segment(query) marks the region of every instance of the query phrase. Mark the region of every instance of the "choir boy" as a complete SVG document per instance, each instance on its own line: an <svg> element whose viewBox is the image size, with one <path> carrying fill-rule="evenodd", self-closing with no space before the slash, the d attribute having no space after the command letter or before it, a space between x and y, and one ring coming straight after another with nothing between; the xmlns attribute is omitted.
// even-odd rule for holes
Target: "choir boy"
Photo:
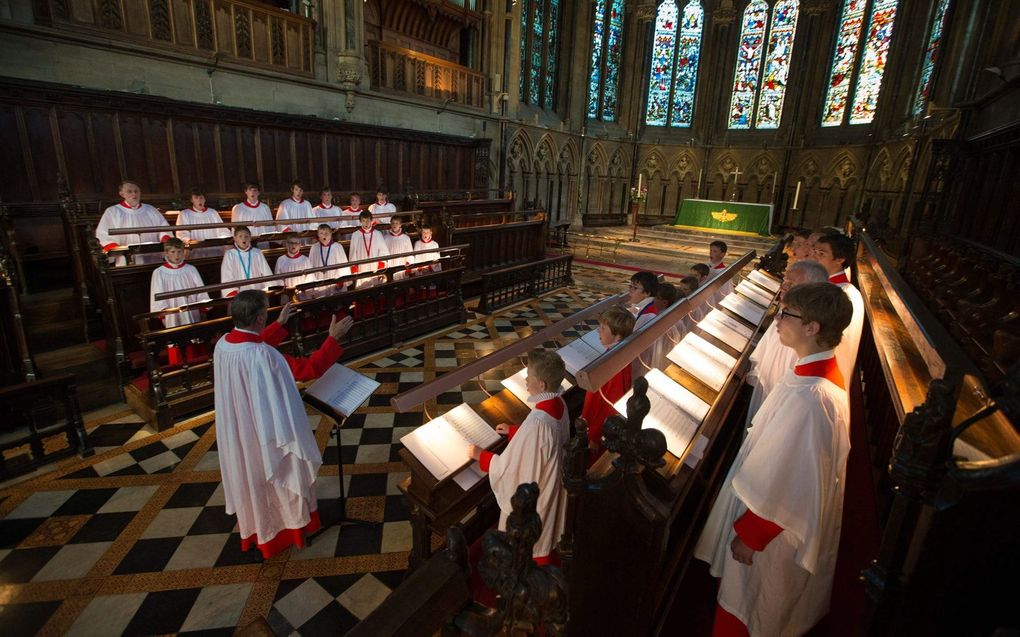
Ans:
<svg viewBox="0 0 1020 637"><path fill-rule="evenodd" d="M316 280L315 275L302 273L313 266L308 256L302 254L301 249L303 242L299 237L292 234L285 238L286 253L277 259L274 269L274 274L290 274L294 275L283 279L283 285L288 288L296 288L298 285Z"/></svg>
<svg viewBox="0 0 1020 637"><path fill-rule="evenodd" d="M851 239L840 233L826 233L816 238L814 257L829 273L829 282L840 287L851 302L853 310L851 321L836 352L836 357L841 371L848 382L851 378L863 329L864 309L862 295L850 281L846 273L855 258L855 246Z"/></svg>
<svg viewBox="0 0 1020 637"><path fill-rule="evenodd" d="M170 230L144 233L110 235L109 230L146 227L169 226L163 215L153 206L141 202L141 188L135 181L125 180L119 184L119 195L123 200L119 203L109 207L104 212L96 228L95 235L105 253L117 247L138 244L164 242L173 236ZM139 253L135 261L139 263L151 262L156 259ZM127 266L126 257L122 255L117 257L115 266Z"/></svg>
<svg viewBox="0 0 1020 637"><path fill-rule="evenodd" d="M282 232L302 232L314 229L315 225L310 223L285 224L287 220L311 218L315 216L311 203L303 197L304 192L302 182L295 180L290 186L291 197L280 202L277 212L276 219L285 223Z"/></svg>
<svg viewBox="0 0 1020 637"><path fill-rule="evenodd" d="M847 400L842 377L833 353L851 319L852 307L845 294L830 283L808 283L790 288L776 320L781 342L795 351L799 362L789 370L761 406L716 499L695 550L695 557L709 563L712 576L721 578L713 635L804 635L828 612L839 541L847 456L849 449Z"/></svg>
<svg viewBox="0 0 1020 637"><path fill-rule="evenodd" d="M350 241L350 261L355 261L373 258L379 258L378 262L374 264L363 264L359 266L352 266L352 273L365 273L385 269L386 265L385 257L390 253L387 251L385 238L381 232L373 229L373 220L372 213L366 210L361 212L359 216L360 227L352 234ZM380 284L385 282L385 277L366 277L358 280L356 287L362 287Z"/></svg>
<svg viewBox="0 0 1020 637"><path fill-rule="evenodd" d="M272 275L272 272L261 250L251 245L252 234L246 226L239 226L233 230L234 246L226 251L221 266L221 283L240 281ZM235 296L239 291L248 290L257 290L262 291L274 283L264 282L223 289L222 294L226 297Z"/></svg>
<svg viewBox="0 0 1020 637"><path fill-rule="evenodd" d="M793 232L789 249L788 265L804 260L813 259L813 250L809 241L812 234L809 230L803 229L798 229Z"/></svg>
<svg viewBox="0 0 1020 637"><path fill-rule="evenodd" d="M330 187L327 186L320 190L320 203L313 208L313 216L323 218L335 217L339 215L340 211L339 207L333 204L333 195ZM330 221L329 224L333 229L341 227L338 221Z"/></svg>
<svg viewBox="0 0 1020 637"><path fill-rule="evenodd" d="M555 563L554 549L564 527L566 495L561 485L563 466L563 448L569 438L569 417L560 387L566 372L562 359L554 352L537 348L529 353L525 385L534 408L520 425L499 424L496 428L497 432L508 437L509 443L500 455L472 446L471 456L479 460L481 469L488 473L491 487L500 509L499 530L505 531L507 519L512 511L511 500L519 484L535 482L539 491L537 510L542 522L541 533L533 548L533 558L537 564Z"/></svg>
<svg viewBox="0 0 1020 637"><path fill-rule="evenodd" d="M626 365L621 370L596 392L586 392L582 414L588 424L589 447L591 451L590 460L594 461L601 452L602 428L605 420L609 415L616 413L612 405L631 389L631 365ZM600 315L598 331L601 344L608 349L613 347L633 332L636 318L630 312L622 307L613 307Z"/></svg>
<svg viewBox="0 0 1020 637"><path fill-rule="evenodd" d="M719 275L727 267L723 260L727 254L728 248L726 243L720 240L715 240L710 243L709 256L709 262L710 269L709 278L713 278Z"/></svg>
<svg viewBox="0 0 1020 637"><path fill-rule="evenodd" d="M369 206L369 210L372 214L389 213L396 213L397 210L394 204L388 202L388 194L385 188L381 186L376 193L376 202ZM374 223L385 224L390 222L390 217L375 218Z"/></svg>
<svg viewBox="0 0 1020 637"><path fill-rule="evenodd" d="M639 329L658 313L654 303L658 285L658 280L655 274L647 271L639 271L632 276L629 283L629 295L628 300L636 319L635 329Z"/></svg>
<svg viewBox="0 0 1020 637"><path fill-rule="evenodd" d="M700 286L699 278L696 276L685 276L679 281L678 288L682 299L692 295ZM705 304L704 304L692 309L688 316L684 319L688 329L692 327L694 323L701 320L707 312ZM693 265L691 270L694 270Z"/></svg>
<svg viewBox="0 0 1020 637"><path fill-rule="evenodd" d="M348 259L341 244L333 241L333 231L328 224L323 223L317 227L317 242L311 246L309 254L311 268L318 268L330 265L338 265L347 263ZM322 272L315 275L318 280L323 281L340 278L351 274L351 268L344 267ZM341 291L347 287L347 282L337 286Z"/></svg>
<svg viewBox="0 0 1020 637"><path fill-rule="evenodd" d="M223 223L223 219L215 209L206 207L206 195L200 188L191 188L190 193L190 207L180 211L176 222L177 226L204 224L216 224ZM193 230L180 229L176 230L176 236L185 242L189 247L206 240L230 238L231 234L229 229L225 227ZM194 258L209 256L221 256L226 248L222 246L212 246L204 248L192 248L191 255Z"/></svg>
<svg viewBox="0 0 1020 637"><path fill-rule="evenodd" d="M353 228L359 226L359 218L364 209L361 204L360 194L352 192L349 196L349 205L341 211L341 216L350 218L341 220L340 225L341 228Z"/></svg>
<svg viewBox="0 0 1020 637"><path fill-rule="evenodd" d="M663 369L669 364L666 356L685 334L687 330L682 317L643 355L643 359L648 361L651 367L657 369ZM658 314L664 312L679 299L679 291L672 283L663 282L658 284L654 303Z"/></svg>
<svg viewBox="0 0 1020 637"><path fill-rule="evenodd" d="M403 219L399 216L393 216L390 221L390 227L388 232L384 235L388 254L392 255L412 252L414 250L410 237L402 230ZM388 267L393 267L403 265L406 270L414 261L414 255L408 255L406 256L388 260ZM394 273L394 280L404 279L405 272L399 271Z"/></svg>
<svg viewBox="0 0 1020 637"><path fill-rule="evenodd" d="M198 270L192 265L185 263L185 244L180 238L169 238L164 244L164 262L162 266L153 270L150 286L150 312L156 312L211 300L206 292L160 300L155 299L156 294L200 287L205 285ZM165 327L173 327L190 324L201 320L200 313L197 309L189 311L165 315L163 319Z"/></svg>
<svg viewBox="0 0 1020 637"><path fill-rule="evenodd" d="M415 259L415 263L427 263L436 261L430 265L425 265L418 268L419 273L428 273L441 271L440 255L438 243L433 238L433 233L430 225L424 223L420 225L420 232L419 239L415 242L413 250L417 253Z"/></svg>
<svg viewBox="0 0 1020 637"><path fill-rule="evenodd" d="M697 279L697 287L701 287L710 277L710 269L708 265L703 263L699 263L690 266L690 274Z"/></svg>
<svg viewBox="0 0 1020 637"><path fill-rule="evenodd" d="M754 387L748 410L747 425L749 426L755 414L769 393L779 382L786 373L795 366L797 358L795 351L780 342L777 323L766 331L750 355L751 366L746 377L747 381ZM780 302L784 300L786 294L793 286L805 283L825 282L828 278L827 272L819 263L809 260L801 260L787 267L779 292Z"/></svg>
<svg viewBox="0 0 1020 637"><path fill-rule="evenodd" d="M244 186L245 199L234 206L232 210L231 223L238 225L244 225L250 222L263 221L273 221L272 213L268 205L260 201L260 185L256 182L247 182ZM271 226L251 226L250 231L251 236L257 237L263 234L275 233L276 229Z"/></svg>
<svg viewBox="0 0 1020 637"><path fill-rule="evenodd" d="M283 307L277 320L267 326L267 297L261 291L241 291L229 307L235 328L216 343L214 354L216 437L227 515L236 515L242 552L255 546L266 560L292 547L305 547L305 536L321 528L314 481L323 460L295 382L312 380L320 376L336 362L344 351L339 342L352 326L352 319L332 320L322 345L311 357L301 358L281 354L275 347L288 336L285 326L290 314L290 304Z"/></svg>

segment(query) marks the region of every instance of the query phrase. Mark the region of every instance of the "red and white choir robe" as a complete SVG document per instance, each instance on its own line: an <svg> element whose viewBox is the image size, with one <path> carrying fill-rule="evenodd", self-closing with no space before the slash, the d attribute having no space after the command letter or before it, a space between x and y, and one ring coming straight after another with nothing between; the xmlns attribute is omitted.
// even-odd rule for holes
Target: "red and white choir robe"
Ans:
<svg viewBox="0 0 1020 637"><path fill-rule="evenodd" d="M274 274L295 274L283 279L283 286L290 288L294 288L301 284L317 280L314 274L304 274L303 272L313 267L309 257L300 253L295 256L284 253L278 257L274 269Z"/></svg>
<svg viewBox="0 0 1020 637"><path fill-rule="evenodd" d="M378 262L374 264L365 264L351 267L352 273L365 273L384 269L386 265L386 258L389 253L386 247L386 241L381 232L376 230L365 230L359 227L351 236L349 249L350 253L350 262L372 258L379 258ZM359 280L356 287L365 287L379 284L386 281L381 277L370 277Z"/></svg>
<svg viewBox="0 0 1020 637"><path fill-rule="evenodd" d="M312 216L320 218L327 218L336 217L341 214L340 208L334 204L331 204L327 207L320 203L312 209ZM326 223L335 230L341 226L337 221L324 221L321 223Z"/></svg>
<svg viewBox="0 0 1020 637"><path fill-rule="evenodd" d="M245 200L235 205L232 209L231 223L237 226L247 226L251 232L252 237L256 237L262 234L277 233L278 229L271 226L252 226L249 222L258 221L272 221L273 217L269 206L261 201L253 205Z"/></svg>
<svg viewBox="0 0 1020 637"><path fill-rule="evenodd" d="M202 224L225 223L216 209L206 207L203 211L198 211L193 208L181 209L176 221L176 226ZM186 242L191 241L203 241L211 239L231 238L231 231L227 228L210 228L206 229L191 230L177 229L176 236ZM195 258L211 256L222 256L227 246L211 246L209 247L198 247L190 249L190 257Z"/></svg>
<svg viewBox="0 0 1020 637"><path fill-rule="evenodd" d="M658 314L658 310L654 302L654 297L649 297L631 308L632 313L634 313L636 318L634 331L641 329ZM632 362L632 378L644 376L645 374L652 365L654 353L654 345L640 354L639 357Z"/></svg>
<svg viewBox="0 0 1020 637"><path fill-rule="evenodd" d="M547 563L564 528L566 501L566 494L561 485L563 466L563 447L569 439L569 415L561 395L557 392L539 394L529 398L529 402L536 402L535 407L519 426L512 426L508 435L509 441L502 453L497 455L487 451L481 453L480 468L489 474L489 482L500 509L498 529L505 532L507 519L512 510L511 499L520 484L536 482L540 491L536 509L542 521L542 533L533 548L533 558L540 563Z"/></svg>
<svg viewBox="0 0 1020 637"><path fill-rule="evenodd" d="M419 239L414 244L413 248L416 253L414 261L417 264L428 263L432 261L438 261L434 264L419 266L418 271L424 274L441 271L441 263L438 262L441 255L438 244L434 239L428 242Z"/></svg>
<svg viewBox="0 0 1020 637"><path fill-rule="evenodd" d="M372 214L391 213L396 213L397 210L394 204L388 202L385 204L372 203L368 209ZM385 217L373 218L374 223L386 224L390 222L390 216Z"/></svg>
<svg viewBox="0 0 1020 637"><path fill-rule="evenodd" d="M320 526L314 484L322 458L295 382L313 380L328 370L344 352L335 339L328 337L311 357L301 358L284 355L275 348L287 335L287 330L274 321L259 334L235 329L217 342L214 352L216 438L227 514L236 514L243 551L255 544L267 559L293 545L303 548L305 534L315 532Z"/></svg>
<svg viewBox="0 0 1020 637"><path fill-rule="evenodd" d="M321 242L317 242L309 248L310 267L317 268L329 265L346 264L348 260L340 243L334 242L324 246ZM315 274L316 280L324 281L351 275L351 268L345 267ZM327 295L333 291L326 288L318 288L317 293Z"/></svg>
<svg viewBox="0 0 1020 637"><path fill-rule="evenodd" d="M407 234L402 231L397 235L390 231L384 234L387 251L390 255L412 252L413 248L412 243ZM388 260L388 267L393 267L402 265L406 267L411 265L414 261L414 255L407 256ZM398 271L394 273L394 281L405 278L405 272Z"/></svg>
<svg viewBox="0 0 1020 637"><path fill-rule="evenodd" d="M774 324L767 329L750 355L751 365L746 378L748 383L752 384L753 390L748 409L747 426L749 427L755 414L767 396L786 374L789 370L793 369L797 361L797 355L793 349L782 344L779 337L777 326Z"/></svg>
<svg viewBox="0 0 1020 637"><path fill-rule="evenodd" d="M839 286L847 296L851 303L853 310L850 324L843 332L842 340L835 350L838 364L843 377L849 380L852 376L863 328L864 316L864 307L862 295L859 291L849 280L843 271L829 277L829 282Z"/></svg>
<svg viewBox="0 0 1020 637"><path fill-rule="evenodd" d="M695 557L709 563L712 576L720 578L716 634L740 634L745 626L750 636L803 635L828 612L839 542L849 438L848 400L832 350L802 358L765 399L732 465L695 548ZM755 551L752 565L744 565L733 559L730 544L736 536Z"/></svg>
<svg viewBox="0 0 1020 637"><path fill-rule="evenodd" d="M95 235L104 251L120 246L135 245L145 243L160 243L172 236L168 222L158 210L149 204L141 203L134 209L123 201L115 205L108 207L104 212L96 228ZM169 230L156 232L110 235L109 230L146 227L167 226ZM138 254L135 259L136 263L153 263L163 259L162 254ZM118 256L116 262L117 267L127 265L126 257Z"/></svg>
<svg viewBox="0 0 1020 637"><path fill-rule="evenodd" d="M356 210L349 206L342 209L339 216L346 217L339 222L339 228L357 228L359 225L359 217L364 208L360 207Z"/></svg>
<svg viewBox="0 0 1020 637"><path fill-rule="evenodd" d="M252 246L246 251L242 251L235 246L225 252L221 266L221 283L226 283L273 275L273 274L261 250ZM280 283L271 281L257 284L241 285L236 288L226 288L221 291L224 297L236 295L241 290L264 290L273 285L277 285Z"/></svg>
<svg viewBox="0 0 1020 637"><path fill-rule="evenodd" d="M155 300L155 294L200 287L205 285L198 270L191 264L183 263L177 266L164 262L162 266L153 270L150 286L150 312L156 312L210 300L209 295L205 292L161 300ZM201 321L200 313L197 309L180 313L166 315L163 320L165 327L174 327Z"/></svg>
<svg viewBox="0 0 1020 637"><path fill-rule="evenodd" d="M315 216L310 202L304 199L298 200L289 197L279 203L276 218L277 220L283 222L279 227L280 231L285 231L301 232L317 229L317 224L306 223L288 224L286 220L295 219L303 219L310 218Z"/></svg>
<svg viewBox="0 0 1020 637"><path fill-rule="evenodd" d="M618 413L612 405L631 389L632 381L632 372L631 365L627 365L608 381L597 392L586 392L581 416L585 418L588 425L588 435L590 442L600 449L602 444L602 431L605 420L608 416ZM601 451L590 453L590 460L594 461L600 455Z"/></svg>

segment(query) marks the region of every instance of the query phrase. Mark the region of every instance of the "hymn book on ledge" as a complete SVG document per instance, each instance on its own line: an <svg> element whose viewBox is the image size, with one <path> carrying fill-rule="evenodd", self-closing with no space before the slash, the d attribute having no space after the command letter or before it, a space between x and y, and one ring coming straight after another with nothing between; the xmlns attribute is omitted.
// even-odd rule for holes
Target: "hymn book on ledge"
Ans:
<svg viewBox="0 0 1020 637"><path fill-rule="evenodd" d="M688 333L667 355L668 360L682 368L703 383L717 392L721 390L729 374L736 364L737 360L694 333Z"/></svg>
<svg viewBox="0 0 1020 637"><path fill-rule="evenodd" d="M642 429L657 429L665 435L668 452L679 458L683 458L685 453L695 440L698 429L710 410L710 405L657 369L652 369L644 377L648 383L647 395L651 409L642 422ZM633 394L632 388L614 404L614 408L626 418L627 412L627 402ZM695 447L687 457L700 456Z"/></svg>
<svg viewBox="0 0 1020 637"><path fill-rule="evenodd" d="M567 371L572 376L576 376L578 371L582 369L605 352L606 348L601 344L597 330L592 330L575 340L556 351L563 360Z"/></svg>
<svg viewBox="0 0 1020 637"><path fill-rule="evenodd" d="M453 476L469 464L476 465L470 455L470 444L487 450L502 439L495 431L470 405L461 404L442 415L427 422L401 438L400 441L435 478L440 481Z"/></svg>

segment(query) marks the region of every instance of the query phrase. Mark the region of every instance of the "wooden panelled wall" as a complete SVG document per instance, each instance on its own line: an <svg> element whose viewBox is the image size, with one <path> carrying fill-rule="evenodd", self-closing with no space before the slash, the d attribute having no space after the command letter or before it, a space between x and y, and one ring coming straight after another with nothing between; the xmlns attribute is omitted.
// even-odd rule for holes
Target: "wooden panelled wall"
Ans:
<svg viewBox="0 0 1020 637"><path fill-rule="evenodd" d="M421 190L463 190L488 187L487 158L489 141L396 130L302 117L193 105L163 98L69 89L52 85L0 82L0 144L5 150L5 179L0 182L0 196L9 204L58 201L58 175L63 175L71 192L81 199L115 200L119 181L126 176L140 181L147 199L171 199L197 185L214 195L240 195L242 181L258 180L267 192L287 192L292 179L303 179L307 191L327 184L340 191L369 190L385 183L394 195L410 188Z"/></svg>

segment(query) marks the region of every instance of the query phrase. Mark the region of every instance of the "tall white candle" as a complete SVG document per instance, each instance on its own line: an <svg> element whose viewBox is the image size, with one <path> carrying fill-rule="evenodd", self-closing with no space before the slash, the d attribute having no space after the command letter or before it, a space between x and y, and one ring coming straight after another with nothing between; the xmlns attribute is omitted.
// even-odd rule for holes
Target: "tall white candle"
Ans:
<svg viewBox="0 0 1020 637"><path fill-rule="evenodd" d="M700 193L700 188L702 181L702 177L703 169L699 168L699 173L697 186L697 190L696 194Z"/></svg>
<svg viewBox="0 0 1020 637"><path fill-rule="evenodd" d="M640 194L642 188L643 180L643 174L639 172L638 192Z"/></svg>
<svg viewBox="0 0 1020 637"><path fill-rule="evenodd" d="M799 199L799 195L801 188L801 183L802 182L798 181L796 190L795 195L795 197L792 208L797 209Z"/></svg>

